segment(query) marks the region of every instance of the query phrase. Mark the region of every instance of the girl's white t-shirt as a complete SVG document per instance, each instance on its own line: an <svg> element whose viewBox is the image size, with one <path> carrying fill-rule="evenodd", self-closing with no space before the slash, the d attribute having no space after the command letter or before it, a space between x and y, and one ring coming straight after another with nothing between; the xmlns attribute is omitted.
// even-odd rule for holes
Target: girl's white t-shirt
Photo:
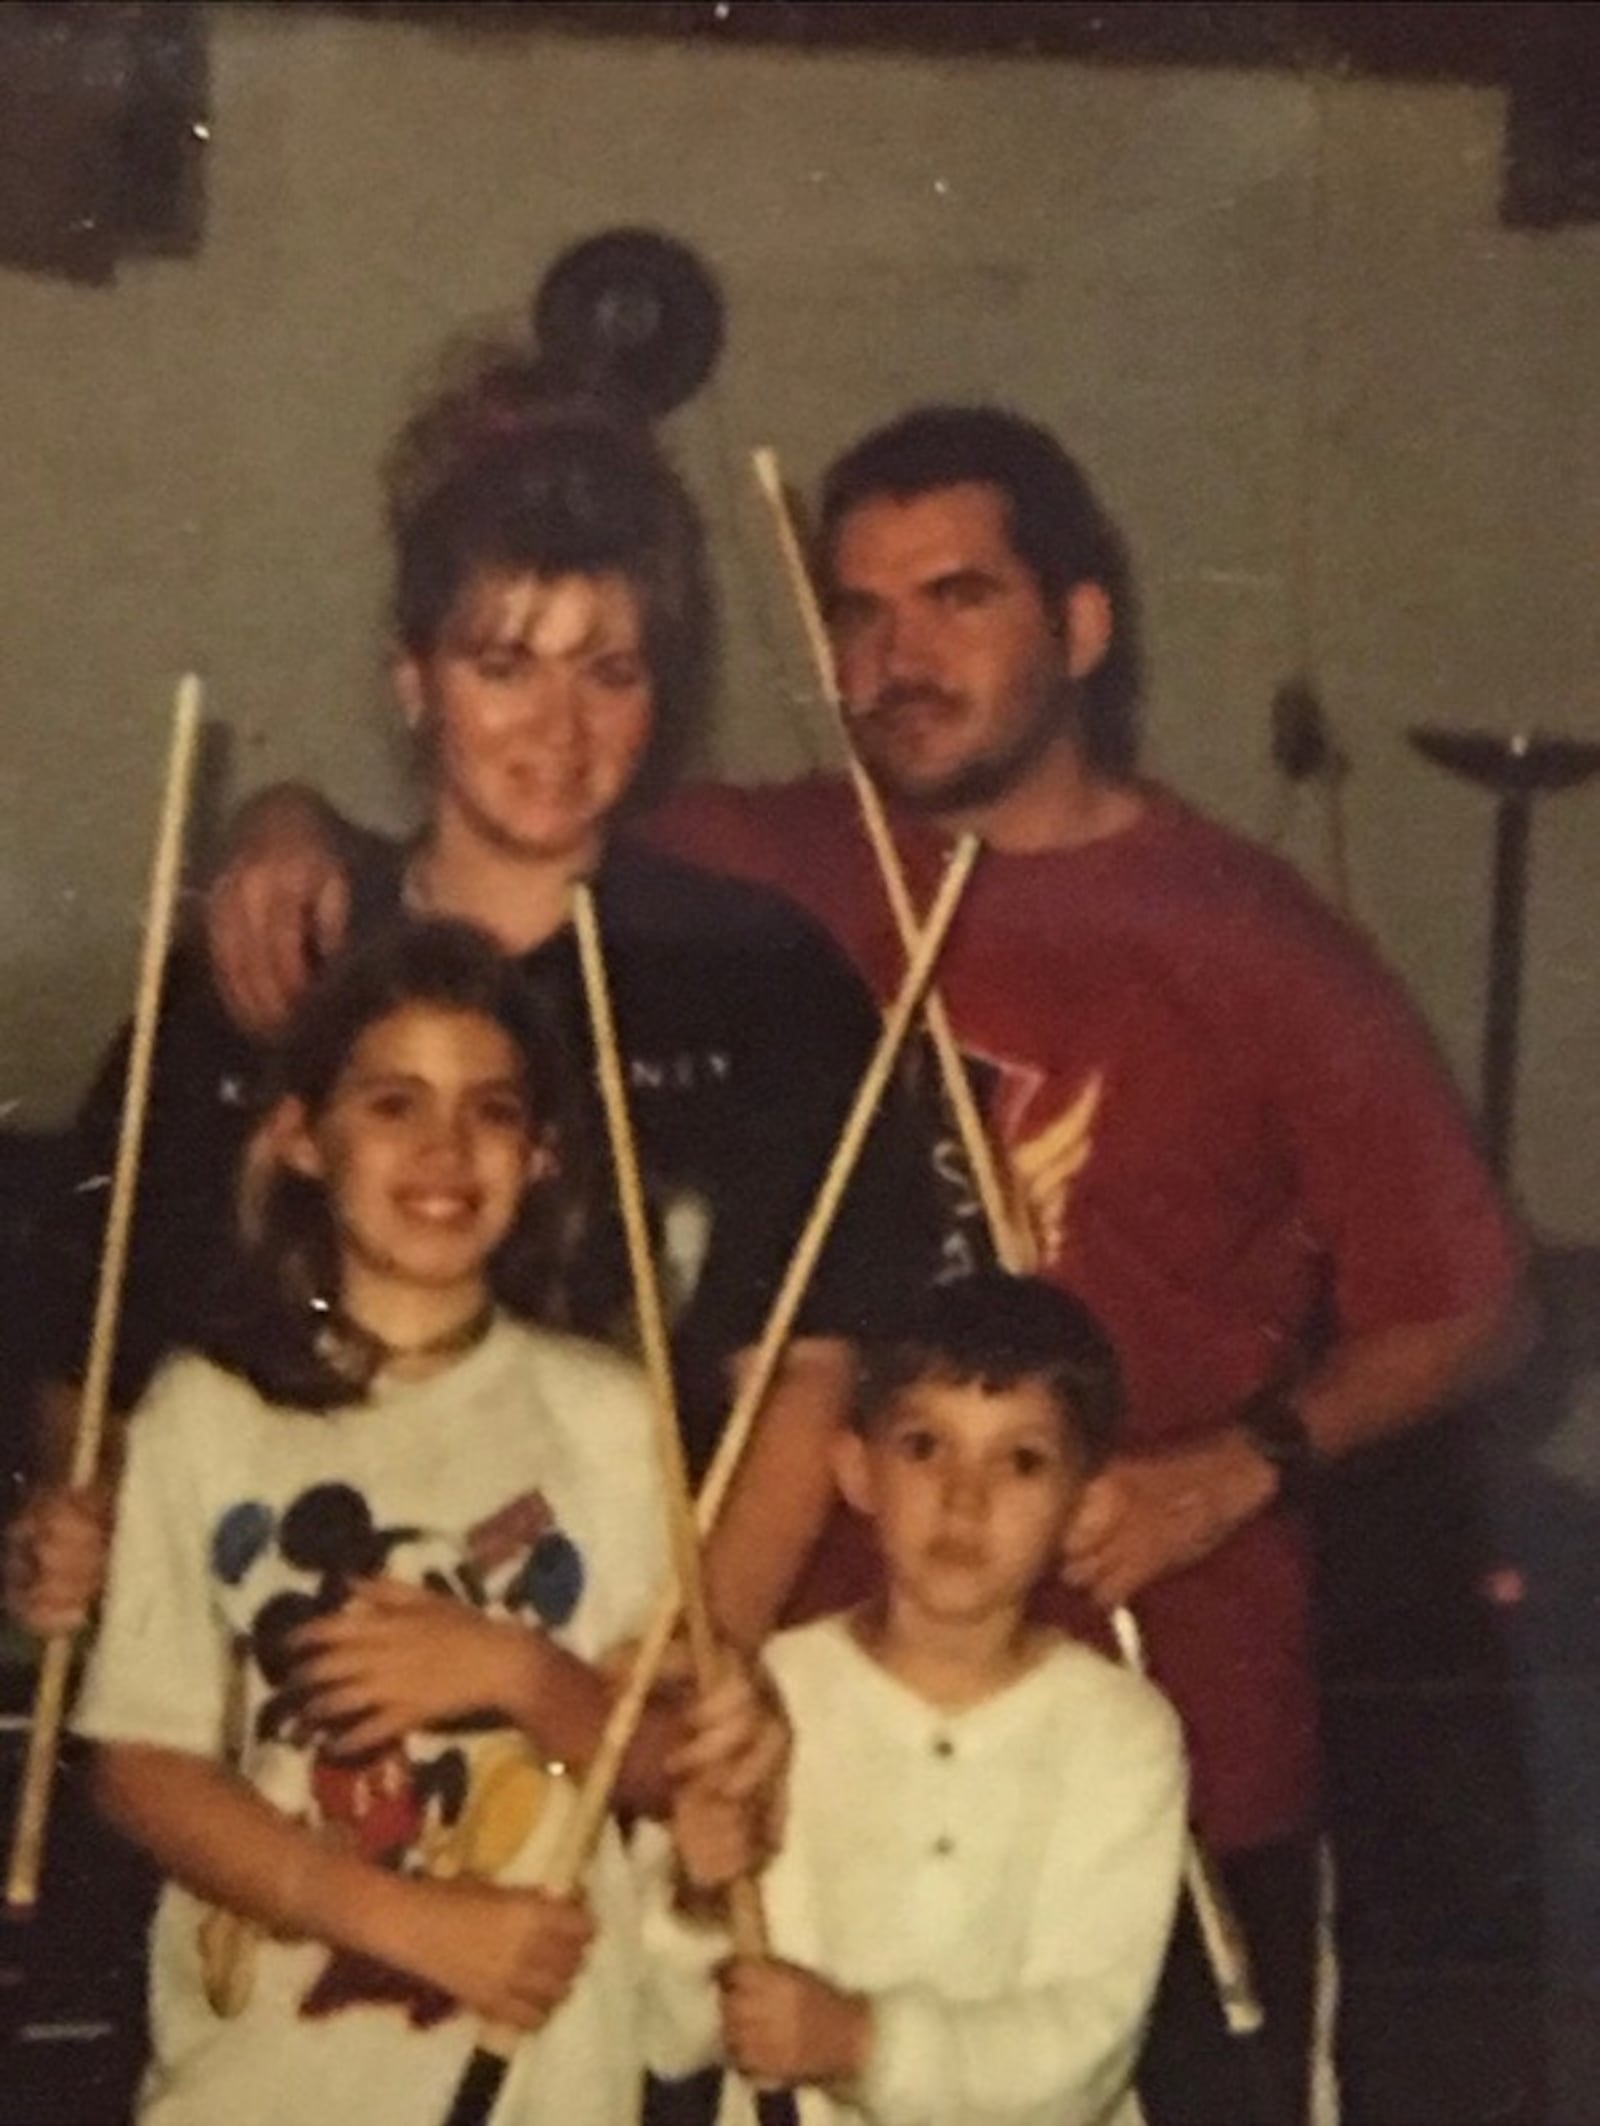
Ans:
<svg viewBox="0 0 1600 2126"><path fill-rule="evenodd" d="M573 1782L514 1729L488 1721L417 1733L360 1764L299 1738L279 1653L283 1634L372 1573L431 1587L549 1633L589 1661L641 1631L667 1578L665 1517L647 1389L639 1372L607 1350L500 1320L479 1347L425 1383L380 1385L364 1404L325 1415L273 1406L240 1378L190 1354L164 1368L133 1421L103 1617L73 1721L92 1740L143 1743L229 1763L279 1809L403 1872L531 1881L571 1798ZM140 2126L435 2126L445 2115L476 2034L468 2015L414 1983L315 1942L272 1940L169 1884L160 1901L152 1946L151 2011L154 2057L139 2103ZM638 2112L637 1921L615 1836L607 1835L586 1886L600 1931L576 1988L541 2034L518 2048L496 2115L499 2126L632 2126Z"/></svg>

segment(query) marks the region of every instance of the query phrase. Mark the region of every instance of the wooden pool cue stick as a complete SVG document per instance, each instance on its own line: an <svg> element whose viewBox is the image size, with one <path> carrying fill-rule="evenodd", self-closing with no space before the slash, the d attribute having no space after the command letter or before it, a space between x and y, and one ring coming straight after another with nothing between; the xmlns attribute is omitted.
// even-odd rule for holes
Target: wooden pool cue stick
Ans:
<svg viewBox="0 0 1600 2126"><path fill-rule="evenodd" d="M751 453L756 479L770 508L779 547L811 655L817 683L836 717L862 822L902 942L914 931L915 918L902 866L879 791L857 755L851 737L826 624L775 451L763 445ZM942 998L930 990L924 1010L945 1093L984 1213L998 1264L1011 1274L1030 1274L1039 1268L1038 1253L1031 1230L1013 1211ZM1191 1835L1186 1851L1185 1881L1229 2033L1250 2036L1263 2026L1263 2016L1242 1932L1213 1864ZM1128 1645L1142 1645L1132 1612L1121 1607L1111 1614L1111 1628L1126 1662ZM1143 1673L1142 1653L1135 1665Z"/></svg>
<svg viewBox="0 0 1600 2126"><path fill-rule="evenodd" d="M574 893L574 917L585 996L594 1040L596 1065L628 1255L643 1366L650 1385L667 1506L673 1564L678 1580L697 1681L704 1687L714 1681L718 1653L705 1588L681 1432L670 1349L598 919L591 888L581 883Z"/></svg>
<svg viewBox="0 0 1600 2126"><path fill-rule="evenodd" d="M1186 1842L1183 1864L1183 1882L1194 1908L1196 1920L1229 2033L1239 2037L1255 2036L1264 2028L1264 2015L1254 1981L1248 1947L1212 1861L1191 1835ZM1141 1631L1129 1607L1119 1606L1111 1612L1112 1628L1123 1663L1142 1677L1147 1673Z"/></svg>
<svg viewBox="0 0 1600 2126"><path fill-rule="evenodd" d="M189 673L177 687L172 740L144 920L144 934L118 1140L84 1383L74 1433L68 1484L76 1491L87 1487L96 1476L104 1436L165 964L172 936L201 715L202 691L198 677ZM50 1636L40 1663L9 1862L5 1900L12 1914L27 1915L36 1907L55 1768L75 1638L69 1632Z"/></svg>
<svg viewBox="0 0 1600 2126"><path fill-rule="evenodd" d="M917 935L918 920L880 793L857 755L850 733L827 628L775 450L762 445L751 453L756 480L768 505L787 579L801 620L819 690L831 708L845 748L848 770L864 830L878 867L902 947L909 955ZM1012 1213L990 1136L980 1113L943 999L935 986L925 998L924 1014L945 1094L1001 1265L1025 1274L1039 1266L1032 1235Z"/></svg>
<svg viewBox="0 0 1600 2126"><path fill-rule="evenodd" d="M956 849L894 1003L885 1019L870 1061L736 1397L696 1502L696 1520L703 1537L714 1525L779 1364L806 1291L917 1010L980 847L975 837L965 837ZM660 1607L643 1647L655 1651L647 1673L642 1651L623 1694L637 1693L638 1705L615 1753L618 1767L677 1620L678 1596L674 1588ZM601 1782L590 1775L602 1818L611 1781Z"/></svg>
<svg viewBox="0 0 1600 2126"><path fill-rule="evenodd" d="M793 1328L801 1303L915 1017L981 846L976 836L958 841L893 1004L884 1018L879 1037L746 1372L696 1502L696 1522L703 1537L714 1525ZM556 1853L545 1872L544 1887L554 1895L569 1895L578 1884L610 1810L612 1792L676 1628L681 1602L676 1582L665 1593L640 1643L608 1716ZM442 2126L488 2126L505 2073L522 2033L502 2025L483 2026Z"/></svg>
<svg viewBox="0 0 1600 2126"><path fill-rule="evenodd" d="M627 1247L642 1356L650 1387L673 1559L696 1685L704 1693L717 1683L722 1659L708 1599L664 1308L593 888L583 881L574 892L574 920L599 1082ZM770 1950L759 1885L747 1875L730 1884L727 1894L729 1927L736 1956L765 1959ZM780 2086L753 2088L761 2126L798 2126L793 2094Z"/></svg>

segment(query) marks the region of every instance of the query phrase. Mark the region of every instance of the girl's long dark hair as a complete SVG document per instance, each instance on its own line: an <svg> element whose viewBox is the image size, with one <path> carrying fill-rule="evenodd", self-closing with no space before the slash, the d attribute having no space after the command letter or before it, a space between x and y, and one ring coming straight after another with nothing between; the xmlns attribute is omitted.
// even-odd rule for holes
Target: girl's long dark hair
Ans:
<svg viewBox="0 0 1600 2126"><path fill-rule="evenodd" d="M487 1265L490 1294L506 1312L552 1325L566 1325L564 1267L593 1223L594 1167L574 1063L550 1010L512 962L478 928L451 920L408 923L346 953L319 979L294 1020L276 1064L274 1094L298 1098L313 1125L331 1097L364 1031L394 1013L415 1004L484 1017L507 1032L521 1061L523 1090L534 1127L558 1153L555 1173L527 1191L511 1228ZM241 1190L237 1255L201 1349L220 1364L246 1377L268 1400L315 1410L361 1401L371 1373L334 1324L340 1281L336 1230L324 1185L276 1162L256 1167L247 1156Z"/></svg>

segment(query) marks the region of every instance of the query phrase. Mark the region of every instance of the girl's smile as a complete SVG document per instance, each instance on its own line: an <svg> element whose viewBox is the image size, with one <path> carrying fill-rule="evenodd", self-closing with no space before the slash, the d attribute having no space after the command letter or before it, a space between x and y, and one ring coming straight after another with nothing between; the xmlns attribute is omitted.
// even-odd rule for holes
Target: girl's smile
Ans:
<svg viewBox="0 0 1600 2126"><path fill-rule="evenodd" d="M341 1266L340 1306L360 1325L399 1348L431 1341L481 1309L488 1296L488 1261L509 1230L528 1186L549 1168L551 1156L528 1109L519 1054L505 1029L479 1014L417 1002L376 1021L361 1034L327 1104L314 1117L300 1113L286 1152L292 1165L325 1184L334 1216Z"/></svg>

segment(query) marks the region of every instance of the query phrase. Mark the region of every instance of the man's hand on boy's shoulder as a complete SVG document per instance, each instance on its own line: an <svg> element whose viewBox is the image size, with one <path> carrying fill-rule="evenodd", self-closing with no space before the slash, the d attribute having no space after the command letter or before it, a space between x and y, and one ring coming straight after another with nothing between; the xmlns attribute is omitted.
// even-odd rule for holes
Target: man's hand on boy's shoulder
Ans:
<svg viewBox="0 0 1600 2126"><path fill-rule="evenodd" d="M1231 1432L1161 1454L1116 1457L1088 1483L1064 1543L1063 1576L1107 1609L1129 1602L1150 1584L1201 1560L1272 1503L1278 1484L1274 1470L1242 1436Z"/></svg>

